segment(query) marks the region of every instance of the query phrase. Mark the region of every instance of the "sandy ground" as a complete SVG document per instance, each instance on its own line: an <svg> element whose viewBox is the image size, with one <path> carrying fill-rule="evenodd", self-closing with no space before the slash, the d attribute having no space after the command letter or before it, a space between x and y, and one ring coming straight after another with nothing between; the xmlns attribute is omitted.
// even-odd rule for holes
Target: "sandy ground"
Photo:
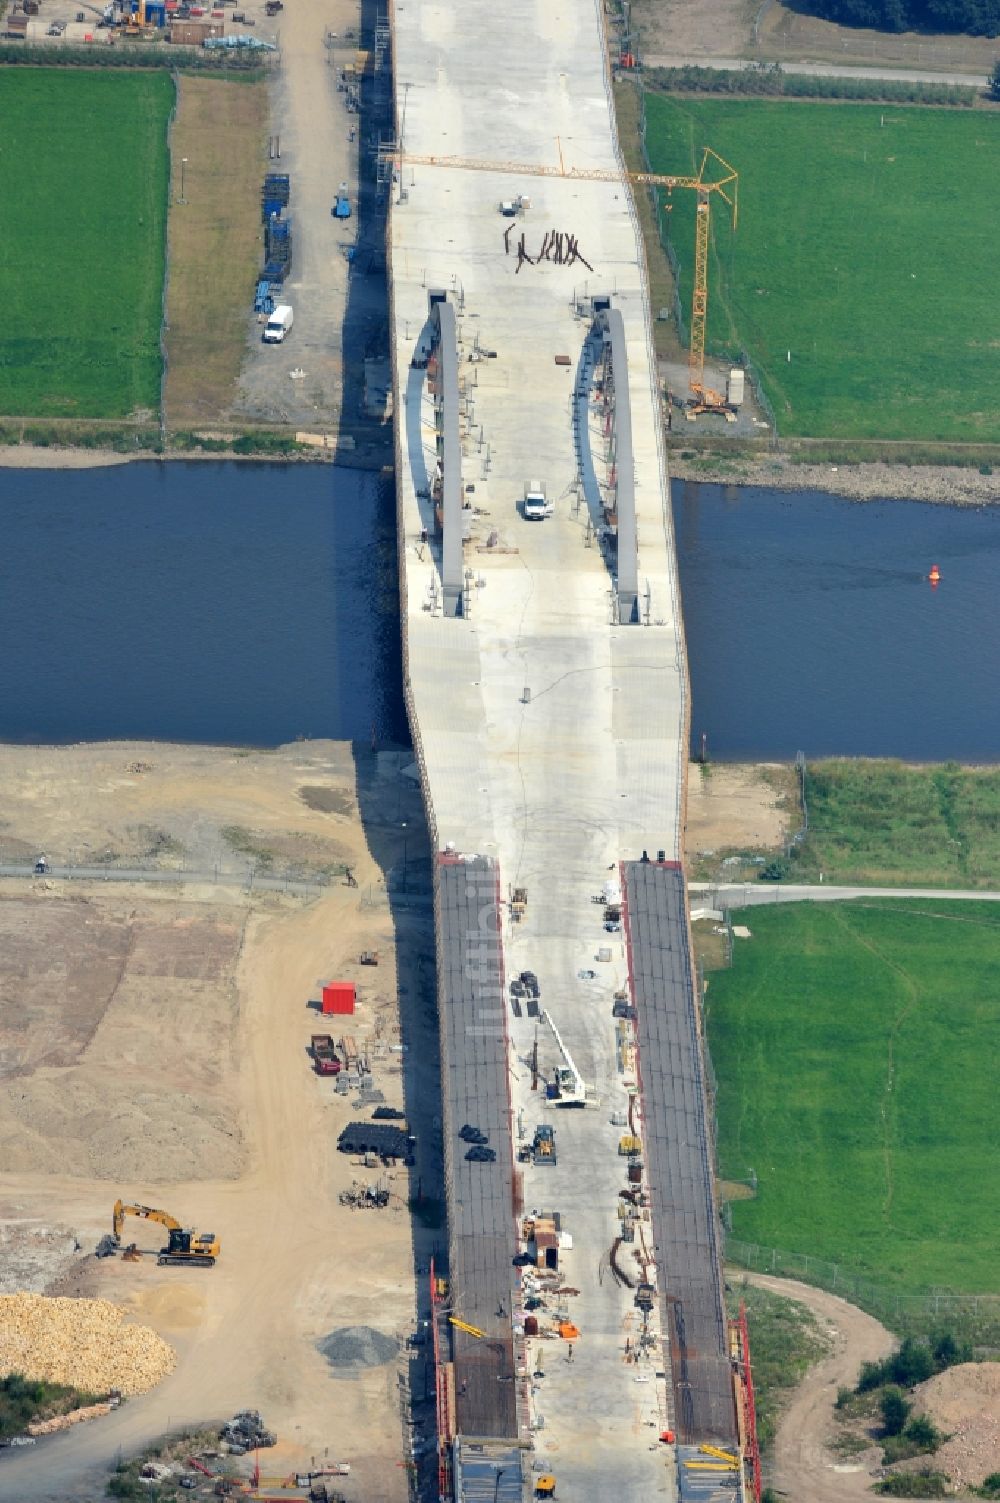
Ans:
<svg viewBox="0 0 1000 1503"><path fill-rule="evenodd" d="M136 826L174 831L189 851L218 849L220 828L236 819L275 842L299 833L351 857L360 887L335 882L315 902L201 886L61 889L8 878L0 887L0 921L8 926L2 975L6 1090L1 1136L32 1101L31 1128L13 1139L19 1157L0 1171L0 1240L22 1286L112 1298L177 1346L178 1368L153 1394L42 1448L2 1458L0 1495L71 1500L103 1495L91 1467L180 1423L213 1420L244 1406L258 1407L281 1440L267 1462L276 1475L321 1457L352 1462L347 1497L403 1498L406 1492L398 1385L407 1361L402 1342L415 1320L414 1257L423 1263L430 1249L404 1209L414 1188L405 1170L394 1170L388 1211L350 1212L337 1199L355 1178L376 1178L335 1151L336 1133L359 1109L312 1073L307 1051L319 981L336 975L359 981L362 1006L349 1024L388 1103L405 1106L419 1141L417 1179L426 1191L439 1171L432 1113L437 1090L433 1017L432 923L426 902L390 914L381 874L399 860L399 813L409 824L412 887L417 798L396 757L352 756L350 747L315 742L247 756L226 749L128 745L48 749L0 748L6 842L70 849L120 844ZM218 1234L224 1251L215 1270L192 1272L90 1257L118 1193L172 1210L189 1225ZM395 1339L399 1357L351 1375L337 1374L314 1347L332 1329L366 1324ZM136 1221L128 1230L146 1250L160 1245L154 1228ZM360 950L379 949L379 968L359 967Z"/></svg>
<svg viewBox="0 0 1000 1503"><path fill-rule="evenodd" d="M780 849L800 822L795 797L795 774L783 764L710 764L705 768L694 762L689 769L685 846L690 858L734 848Z"/></svg>
<svg viewBox="0 0 1000 1503"><path fill-rule="evenodd" d="M887 1355L896 1345L895 1338L873 1318L835 1296L799 1282L762 1275L732 1273L731 1282L745 1278L751 1283L802 1304L815 1316L833 1340L833 1350L807 1373L780 1419L774 1444L771 1482L780 1496L803 1503L844 1503L870 1497L870 1467L881 1453L841 1462L827 1447L835 1432L834 1405L839 1387L854 1385L862 1362L877 1360Z"/></svg>
<svg viewBox="0 0 1000 1503"><path fill-rule="evenodd" d="M715 0L708 6L701 0L633 0L632 13L642 54L674 54L688 56L738 55L749 45L753 18L760 0Z"/></svg>

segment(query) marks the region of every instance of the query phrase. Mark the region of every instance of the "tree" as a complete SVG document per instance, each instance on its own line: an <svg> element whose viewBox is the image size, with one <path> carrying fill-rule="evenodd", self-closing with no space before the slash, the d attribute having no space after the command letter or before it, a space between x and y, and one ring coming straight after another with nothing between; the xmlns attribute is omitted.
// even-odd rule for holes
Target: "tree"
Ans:
<svg viewBox="0 0 1000 1503"><path fill-rule="evenodd" d="M899 1350L891 1360L891 1376L896 1383L906 1388L911 1388L932 1376L935 1370L934 1361L928 1346L908 1336L903 1342Z"/></svg>
<svg viewBox="0 0 1000 1503"><path fill-rule="evenodd" d="M880 1398L880 1407L883 1423L883 1432L886 1437L901 1434L910 1412L911 1406L905 1399L901 1390L895 1387L888 1387Z"/></svg>

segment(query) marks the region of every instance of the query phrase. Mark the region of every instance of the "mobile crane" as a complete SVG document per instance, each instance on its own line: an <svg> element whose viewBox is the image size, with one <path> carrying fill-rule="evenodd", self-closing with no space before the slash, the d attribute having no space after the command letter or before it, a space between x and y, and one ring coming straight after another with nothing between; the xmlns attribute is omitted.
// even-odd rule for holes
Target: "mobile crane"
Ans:
<svg viewBox="0 0 1000 1503"><path fill-rule="evenodd" d="M115 1246L120 1246L126 1217L133 1216L163 1225L168 1231L168 1244L159 1251L157 1259L159 1265L180 1265L213 1266L220 1253L220 1242L214 1233L196 1233L182 1227L180 1222L166 1211L135 1203L126 1203L119 1199L115 1204L113 1212L113 1239Z"/></svg>

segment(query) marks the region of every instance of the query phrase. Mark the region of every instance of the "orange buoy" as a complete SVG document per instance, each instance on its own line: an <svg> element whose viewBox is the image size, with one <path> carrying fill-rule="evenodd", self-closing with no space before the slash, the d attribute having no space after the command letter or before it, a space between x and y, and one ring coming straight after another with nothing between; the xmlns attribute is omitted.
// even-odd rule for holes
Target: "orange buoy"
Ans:
<svg viewBox="0 0 1000 1503"><path fill-rule="evenodd" d="M936 586L940 580L941 576L940 569L936 563L932 565L928 578L931 583Z"/></svg>

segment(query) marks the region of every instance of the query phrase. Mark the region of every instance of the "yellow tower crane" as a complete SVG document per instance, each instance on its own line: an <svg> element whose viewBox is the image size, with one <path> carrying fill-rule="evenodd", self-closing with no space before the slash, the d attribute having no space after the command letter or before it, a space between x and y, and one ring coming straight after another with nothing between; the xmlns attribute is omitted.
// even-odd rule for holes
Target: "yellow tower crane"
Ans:
<svg viewBox="0 0 1000 1503"><path fill-rule="evenodd" d="M685 176L566 167L558 138L559 165L528 164L463 157L405 154L405 164L442 167L523 176L553 177L579 181L629 182L634 185L665 188L669 196L675 188L694 190L698 196L696 220L694 285L693 289L689 359L689 382L695 413L724 408L725 398L704 385L704 356L708 301L708 259L712 194L719 194L732 211L732 225L734 232L738 224L738 172L711 148L705 146L697 174ZM401 176L405 152L398 148L385 153ZM722 169L714 178L705 176L712 163Z"/></svg>

